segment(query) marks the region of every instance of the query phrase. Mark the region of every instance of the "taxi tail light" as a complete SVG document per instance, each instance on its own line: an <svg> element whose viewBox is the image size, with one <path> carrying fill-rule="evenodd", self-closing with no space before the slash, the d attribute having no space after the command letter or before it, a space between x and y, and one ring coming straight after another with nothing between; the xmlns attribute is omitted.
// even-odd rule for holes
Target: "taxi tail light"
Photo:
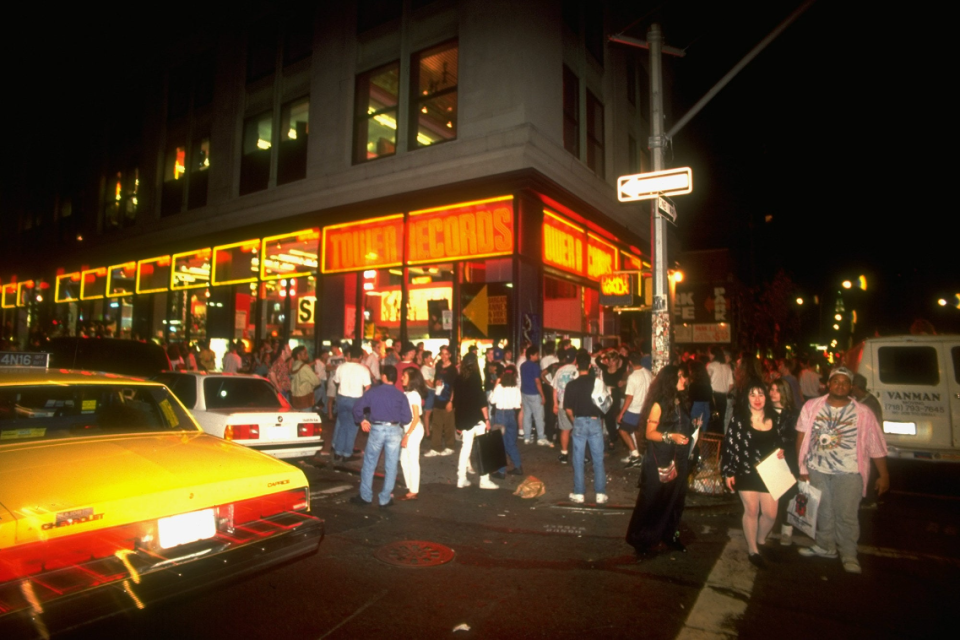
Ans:
<svg viewBox="0 0 960 640"><path fill-rule="evenodd" d="M244 425L227 425L225 429L224 436L224 440L248 440L259 439L259 425L255 424L246 424Z"/></svg>
<svg viewBox="0 0 960 640"><path fill-rule="evenodd" d="M240 525L289 511L307 511L309 507L309 498L306 487L286 491L232 503L234 525Z"/></svg>
<svg viewBox="0 0 960 640"><path fill-rule="evenodd" d="M321 435L322 431L321 425L314 423L298 423L298 437L313 437Z"/></svg>

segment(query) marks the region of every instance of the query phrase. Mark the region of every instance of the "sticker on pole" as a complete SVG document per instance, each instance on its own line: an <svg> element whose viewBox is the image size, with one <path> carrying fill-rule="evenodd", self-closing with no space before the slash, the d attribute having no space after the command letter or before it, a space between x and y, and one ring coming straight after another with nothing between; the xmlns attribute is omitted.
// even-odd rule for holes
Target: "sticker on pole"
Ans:
<svg viewBox="0 0 960 640"><path fill-rule="evenodd" d="M618 179L618 199L622 202L628 202L651 199L661 196L671 196L687 194L692 192L692 170L688 167L682 167L668 170L621 176Z"/></svg>

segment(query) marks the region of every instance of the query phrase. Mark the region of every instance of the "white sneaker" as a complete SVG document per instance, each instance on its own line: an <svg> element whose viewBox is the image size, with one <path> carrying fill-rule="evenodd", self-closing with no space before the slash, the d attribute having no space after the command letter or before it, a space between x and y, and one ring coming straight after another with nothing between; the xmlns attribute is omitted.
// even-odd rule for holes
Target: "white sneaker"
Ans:
<svg viewBox="0 0 960 640"><path fill-rule="evenodd" d="M442 453L432 449L431 448L428 452L424 453L424 457L433 457L443 455Z"/></svg>
<svg viewBox="0 0 960 640"><path fill-rule="evenodd" d="M571 493L568 497L569 500L574 503L580 504L584 502L584 495L582 494Z"/></svg>
<svg viewBox="0 0 960 640"><path fill-rule="evenodd" d="M457 488L465 488L470 486L471 484L469 480L465 478L458 478L457 484Z"/></svg>
<svg viewBox="0 0 960 640"><path fill-rule="evenodd" d="M838 554L835 550L831 551L822 548L815 544L813 546L800 548L797 553L804 557L811 557L836 558Z"/></svg>
<svg viewBox="0 0 960 640"><path fill-rule="evenodd" d="M454 450L451 448L446 448L438 455L444 456L448 456L454 454Z"/></svg>
<svg viewBox="0 0 960 640"><path fill-rule="evenodd" d="M489 479L489 475L481 475L479 482L479 487L482 489L499 489L499 486Z"/></svg>
<svg viewBox="0 0 960 640"><path fill-rule="evenodd" d="M861 574L862 570L860 565L857 559L853 558L848 558L843 560L842 564L844 569L847 573L856 574Z"/></svg>
<svg viewBox="0 0 960 640"><path fill-rule="evenodd" d="M545 438L542 438L537 441L537 445L542 446L546 446L552 448L554 447L554 444Z"/></svg>
<svg viewBox="0 0 960 640"><path fill-rule="evenodd" d="M525 434L523 429L522 428L518 430L518 436L520 437L524 437Z"/></svg>
<svg viewBox="0 0 960 640"><path fill-rule="evenodd" d="M466 470L467 474L472 475L476 475L476 472L472 466L468 466Z"/></svg>
<svg viewBox="0 0 960 640"><path fill-rule="evenodd" d="M608 501L608 496L605 494L601 493L596 495L596 504L599 505L606 504Z"/></svg>
<svg viewBox="0 0 960 640"><path fill-rule="evenodd" d="M631 455L627 455L627 456L621 459L620 462L623 463L629 463L636 456Z"/></svg>

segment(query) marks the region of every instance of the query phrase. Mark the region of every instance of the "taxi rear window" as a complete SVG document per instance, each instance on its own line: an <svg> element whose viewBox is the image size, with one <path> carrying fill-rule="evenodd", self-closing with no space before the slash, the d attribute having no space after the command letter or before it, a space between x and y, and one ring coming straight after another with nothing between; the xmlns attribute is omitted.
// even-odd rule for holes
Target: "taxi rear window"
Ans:
<svg viewBox="0 0 960 640"><path fill-rule="evenodd" d="M165 387L156 386L112 384L73 385L51 385L9 386L0 388L0 445L16 442L135 433L165 432L196 429L190 418Z"/></svg>

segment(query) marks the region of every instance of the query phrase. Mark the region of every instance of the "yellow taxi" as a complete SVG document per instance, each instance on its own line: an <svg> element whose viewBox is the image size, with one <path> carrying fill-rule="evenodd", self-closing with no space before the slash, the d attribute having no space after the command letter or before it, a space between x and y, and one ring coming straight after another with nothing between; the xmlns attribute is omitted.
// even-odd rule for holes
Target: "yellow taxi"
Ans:
<svg viewBox="0 0 960 640"><path fill-rule="evenodd" d="M25 369L30 354L17 354L12 371L0 365L0 638L12 631L41 636L128 608L142 608L164 596L187 592L316 551L324 535L323 521L309 515L309 486L302 470L275 458L204 433L172 393L162 384L114 375L39 368ZM34 364L45 365L45 354L36 354Z"/></svg>

